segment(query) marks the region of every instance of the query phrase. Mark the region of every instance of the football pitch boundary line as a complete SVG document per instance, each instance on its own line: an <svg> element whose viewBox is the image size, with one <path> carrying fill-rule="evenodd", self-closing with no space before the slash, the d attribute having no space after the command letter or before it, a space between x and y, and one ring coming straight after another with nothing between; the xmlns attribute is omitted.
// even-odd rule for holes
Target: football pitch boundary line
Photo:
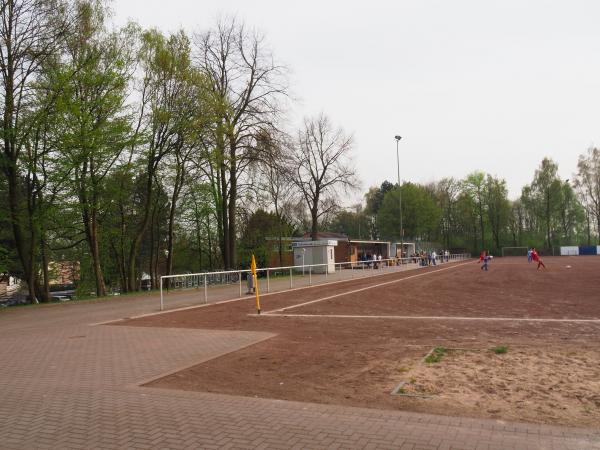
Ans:
<svg viewBox="0 0 600 450"><path fill-rule="evenodd" d="M261 316L278 317L322 318L355 319L379 319L402 320L433 320L466 321L494 321L517 322L532 322L555 323L596 323L600 324L600 319L568 319L546 318L493 317L478 317L456 316L407 316L385 315L354 315L300 314L286 314L288 313L279 314L270 312L270 314L264 314ZM259 315L252 314L254 317Z"/></svg>
<svg viewBox="0 0 600 450"><path fill-rule="evenodd" d="M253 297L246 296L238 297L230 299L194 305L189 305L167 310L151 312L125 317L118 318L95 323L87 324L91 326L110 325L118 322L168 314L176 312L225 304L228 303L246 300ZM291 289L285 289L281 291L276 291L260 294L261 298L263 297L310 289L344 283L359 280L365 280L377 277L399 274L408 272L414 270L419 270L423 268L417 266L396 271L379 273L371 275L332 281L324 283L320 283L312 285L296 287ZM465 262L457 265L462 265L469 262L473 262L473 258L468 258ZM444 267L444 270L456 267L456 264L449 267ZM451 260L450 264L455 264Z"/></svg>
<svg viewBox="0 0 600 450"><path fill-rule="evenodd" d="M275 313L282 312L311 304L336 298L343 296L365 291L371 289L380 287L396 283L415 278L433 274L463 266L474 261L467 261L462 263L432 271L430 271L398 279L376 284L361 288L336 294L318 299L313 300L294 305L263 312L262 315L275 315Z"/></svg>

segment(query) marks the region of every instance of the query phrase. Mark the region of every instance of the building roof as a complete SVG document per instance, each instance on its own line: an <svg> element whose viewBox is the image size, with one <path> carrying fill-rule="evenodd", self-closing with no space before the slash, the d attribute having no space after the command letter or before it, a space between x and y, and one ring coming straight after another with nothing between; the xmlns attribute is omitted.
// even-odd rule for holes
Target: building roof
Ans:
<svg viewBox="0 0 600 450"><path fill-rule="evenodd" d="M318 232L317 235L317 239L320 240L349 240L348 236L344 234L340 233L328 232ZM309 238L311 237L311 233L306 233L302 236L305 238Z"/></svg>

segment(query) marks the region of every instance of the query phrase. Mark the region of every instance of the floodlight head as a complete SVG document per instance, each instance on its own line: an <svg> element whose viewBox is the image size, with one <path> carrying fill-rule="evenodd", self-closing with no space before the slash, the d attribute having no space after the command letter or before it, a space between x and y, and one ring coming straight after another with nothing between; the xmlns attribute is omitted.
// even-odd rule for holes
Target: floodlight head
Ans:
<svg viewBox="0 0 600 450"><path fill-rule="evenodd" d="M396 134L395 139L399 141L401 138L401 136L397 135Z"/></svg>

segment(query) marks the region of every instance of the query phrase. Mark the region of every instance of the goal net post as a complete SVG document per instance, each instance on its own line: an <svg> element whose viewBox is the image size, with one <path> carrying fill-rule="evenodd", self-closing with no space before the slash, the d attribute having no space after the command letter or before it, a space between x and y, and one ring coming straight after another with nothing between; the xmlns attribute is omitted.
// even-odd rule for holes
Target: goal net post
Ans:
<svg viewBox="0 0 600 450"><path fill-rule="evenodd" d="M528 248L529 247L502 247L502 255L503 257L507 256L527 256Z"/></svg>

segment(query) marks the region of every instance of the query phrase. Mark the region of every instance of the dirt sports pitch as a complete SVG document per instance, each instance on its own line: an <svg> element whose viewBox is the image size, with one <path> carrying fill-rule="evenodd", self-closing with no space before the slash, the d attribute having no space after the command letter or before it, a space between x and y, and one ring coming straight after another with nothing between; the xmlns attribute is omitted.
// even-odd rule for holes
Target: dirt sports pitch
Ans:
<svg viewBox="0 0 600 450"><path fill-rule="evenodd" d="M597 426L600 420L600 257L560 257L544 259L548 270L538 270L524 258L495 258L488 273L480 270L476 260L263 296L261 316L255 314L253 298L118 322L123 325L264 331L275 334L270 339L150 382L145 386L342 405L579 426Z"/></svg>

